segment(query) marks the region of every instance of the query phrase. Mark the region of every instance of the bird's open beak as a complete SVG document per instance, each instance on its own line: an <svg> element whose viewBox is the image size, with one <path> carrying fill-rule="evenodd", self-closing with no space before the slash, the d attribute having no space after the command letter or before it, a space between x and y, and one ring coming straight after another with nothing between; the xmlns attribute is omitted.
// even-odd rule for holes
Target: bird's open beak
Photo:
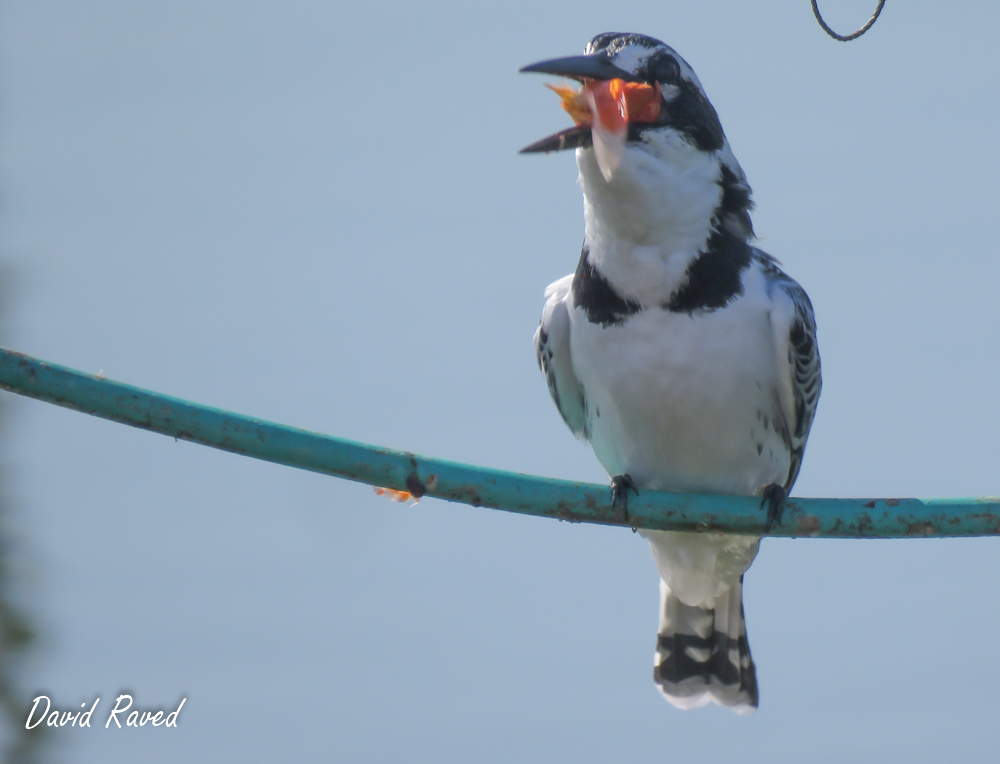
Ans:
<svg viewBox="0 0 1000 764"><path fill-rule="evenodd" d="M615 79L634 81L634 76L614 65L605 53L572 56L541 61L521 68L520 73L540 73L571 78L583 82L588 80L603 81ZM576 126L555 133L522 149L519 153L545 153L581 147L588 147L592 145L590 124L578 122ZM568 102L564 95L564 106Z"/></svg>
<svg viewBox="0 0 1000 764"><path fill-rule="evenodd" d="M563 107L577 124L573 127L563 130L524 148L520 153L538 153L593 146L602 175L609 183L622 158L630 123L657 122L663 105L658 84L648 84L630 73L617 67L602 53L544 61L524 67L519 71L552 74L576 79L583 84L580 90L549 85L561 98Z"/></svg>
<svg viewBox="0 0 1000 764"><path fill-rule="evenodd" d="M643 81L630 73L614 65L605 53L596 53L595 54L574 56L547 60L535 63L521 68L518 72L525 73L539 73L572 78L582 81L586 79L599 80L621 79L626 81L637 82Z"/></svg>

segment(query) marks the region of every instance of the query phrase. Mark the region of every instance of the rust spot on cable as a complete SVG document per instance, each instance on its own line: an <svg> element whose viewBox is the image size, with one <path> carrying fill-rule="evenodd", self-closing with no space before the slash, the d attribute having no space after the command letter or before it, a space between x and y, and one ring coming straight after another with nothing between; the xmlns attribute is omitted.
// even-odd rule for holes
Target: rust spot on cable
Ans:
<svg viewBox="0 0 1000 764"><path fill-rule="evenodd" d="M935 528L932 522L928 521L918 521L907 525L906 537L923 536L931 536L935 535Z"/></svg>
<svg viewBox="0 0 1000 764"><path fill-rule="evenodd" d="M814 515L806 514L799 519L796 529L795 535L800 536L814 536L821 530L821 523L819 518Z"/></svg>

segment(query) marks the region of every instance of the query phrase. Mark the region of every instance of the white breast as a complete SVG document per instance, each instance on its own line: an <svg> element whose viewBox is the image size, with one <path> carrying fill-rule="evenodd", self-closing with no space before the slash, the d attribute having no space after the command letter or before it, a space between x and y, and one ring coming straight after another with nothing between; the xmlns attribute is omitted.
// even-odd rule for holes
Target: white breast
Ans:
<svg viewBox="0 0 1000 764"><path fill-rule="evenodd" d="M589 438L599 460L611 475L629 474L640 488L693 492L757 494L768 484L785 482L791 457L780 432L784 424L779 402L773 333L768 315L772 305L756 263L744 272L744 293L723 309L692 315L651 308L638 312L619 327L591 323L581 309L572 309L571 349L574 370L586 397Z"/></svg>

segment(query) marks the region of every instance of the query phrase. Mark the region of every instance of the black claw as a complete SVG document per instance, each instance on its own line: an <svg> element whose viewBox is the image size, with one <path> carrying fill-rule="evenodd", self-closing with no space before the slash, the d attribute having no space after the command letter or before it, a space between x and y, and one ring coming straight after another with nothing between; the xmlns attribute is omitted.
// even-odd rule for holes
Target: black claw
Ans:
<svg viewBox="0 0 1000 764"><path fill-rule="evenodd" d="M774 524L781 525L783 513L786 505L787 493L783 486L773 483L764 488L760 507L763 508L765 503L768 503L767 515L764 533L769 534Z"/></svg>
<svg viewBox="0 0 1000 764"><path fill-rule="evenodd" d="M628 491L631 490L638 496L639 492L632 479L629 474L624 474L613 477L611 481L612 497L612 510L616 512L616 520L623 523L627 522L629 518L628 507Z"/></svg>

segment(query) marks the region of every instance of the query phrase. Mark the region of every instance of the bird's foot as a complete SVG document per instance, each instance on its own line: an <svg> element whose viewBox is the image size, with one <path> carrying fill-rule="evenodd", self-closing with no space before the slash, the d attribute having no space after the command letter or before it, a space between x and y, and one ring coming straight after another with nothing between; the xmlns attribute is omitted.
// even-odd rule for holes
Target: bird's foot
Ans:
<svg viewBox="0 0 1000 764"><path fill-rule="evenodd" d="M787 492L784 487L776 483L772 483L764 488L762 495L761 508L767 503L767 516L765 526L765 535L769 534L774 524L781 525L782 517L785 508L787 497Z"/></svg>
<svg viewBox="0 0 1000 764"><path fill-rule="evenodd" d="M629 518L628 507L628 491L631 490L638 496L639 492L632 478L627 474L621 474L613 477L611 481L612 497L612 509L616 514L615 519L623 523L627 522Z"/></svg>

